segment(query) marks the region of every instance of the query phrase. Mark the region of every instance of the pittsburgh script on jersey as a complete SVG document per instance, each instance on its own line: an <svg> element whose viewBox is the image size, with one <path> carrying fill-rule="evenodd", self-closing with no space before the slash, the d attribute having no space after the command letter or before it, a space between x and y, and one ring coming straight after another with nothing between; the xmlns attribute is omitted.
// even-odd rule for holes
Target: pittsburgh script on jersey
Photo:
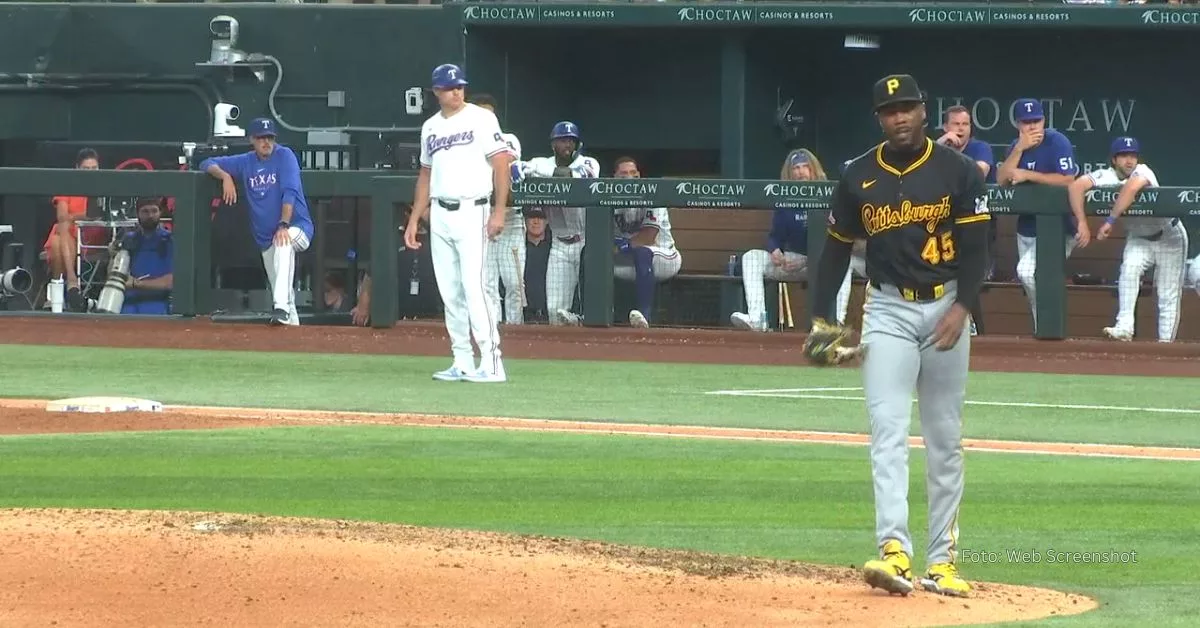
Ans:
<svg viewBox="0 0 1200 628"><path fill-rule="evenodd" d="M455 133L448 136L440 137L431 134L426 140L427 148L427 152L430 157L439 150L446 149L458 145L464 145L472 143L474 138L474 134L473 130L463 132Z"/></svg>
<svg viewBox="0 0 1200 628"><path fill-rule="evenodd" d="M865 203L861 208L862 223L868 235L872 235L911 224L925 223L925 227L930 234L935 232L939 221L950 218L951 212L951 197L947 195L942 197L937 203L915 205L906 200L901 203L899 209L893 209L890 204L878 207Z"/></svg>

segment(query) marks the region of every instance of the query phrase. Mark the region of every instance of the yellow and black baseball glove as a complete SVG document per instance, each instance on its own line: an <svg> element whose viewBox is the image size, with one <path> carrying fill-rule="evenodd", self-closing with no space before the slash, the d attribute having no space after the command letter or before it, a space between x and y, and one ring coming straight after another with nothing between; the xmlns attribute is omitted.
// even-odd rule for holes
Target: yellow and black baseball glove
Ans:
<svg viewBox="0 0 1200 628"><path fill-rule="evenodd" d="M859 355L860 351L859 347L845 347L850 337L851 331L846 327L829 323L823 319L815 318L810 331L803 345L803 352L806 358L812 363L819 366L829 366L836 365Z"/></svg>

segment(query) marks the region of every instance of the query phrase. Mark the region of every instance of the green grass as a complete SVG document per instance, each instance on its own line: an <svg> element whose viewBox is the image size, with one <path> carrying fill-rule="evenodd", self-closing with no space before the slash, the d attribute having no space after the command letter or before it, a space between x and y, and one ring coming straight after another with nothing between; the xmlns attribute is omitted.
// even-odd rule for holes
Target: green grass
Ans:
<svg viewBox="0 0 1200 628"><path fill-rule="evenodd" d="M0 506L84 507L212 510L402 522L409 524L570 536L614 542L849 565L868 559L873 543L869 463L862 448L772 443L700 441L593 435L506 433L421 428L345 427L16 437L0 438ZM1078 626L1167 623L1200 607L1188 591L1200 582L1191 564L1199 542L1200 465L1170 462L1090 459L1070 460L1021 455L969 453L967 491L961 514L964 573L973 579L1039 585L1097 595L1107 604L1102 611L1052 623ZM1137 564L1070 565L1008 561L1009 549L1137 552ZM912 527L920 566L926 534L922 451L912 452ZM971 562L984 553L998 553L1000 562Z"/></svg>
<svg viewBox="0 0 1200 628"><path fill-rule="evenodd" d="M0 345L0 353L8 363L24 363L27 367L4 376L4 396L51 398L97 394L137 394L167 403L483 415L860 432L868 430L862 401L713 396L706 391L862 386L857 369L834 369L532 360L506 360L511 382L486 391L433 381L429 374L446 366L447 359L426 357L106 349ZM1200 447L1200 430L1190 429L1200 415L1122 411L968 406L965 418L965 436L979 438ZM1027 375L1003 373L973 373L967 392L970 400L1192 409L1200 413L1190 378ZM99 368L98 364L132 364L131 370ZM861 391L827 393L858 398ZM912 434L920 433L915 411Z"/></svg>
<svg viewBox="0 0 1200 628"><path fill-rule="evenodd" d="M850 565L867 559L873 546L873 501L867 452L857 447L380 427L322 428L0 437L0 506L101 507L212 510L404 522L411 524L571 536L616 542ZM861 386L856 369L507 360L510 383L489 388L430 381L429 374L449 362L438 358L0 346L6 368L4 396L48 398L102 394L138 395L168 403L511 416L865 432L867 423L862 401L712 396L707 391ZM1098 613L1040 622L1050 626L1192 625L1200 609L1191 557L1200 554L1200 466L1195 463L969 453L961 524L965 574L974 579L1046 586L1096 595L1105 605ZM1052 408L968 406L964 433L969 437L1186 446L1200 446L1198 415ZM1196 409L1191 379L972 373L969 400ZM1137 551L1137 564L1052 565L1043 558L1050 547L1062 551ZM920 564L925 537L923 450L912 451L911 521ZM1007 560L1010 549L1042 551L1039 563ZM999 562L979 562L984 553L996 553ZM828 394L862 396L860 390Z"/></svg>

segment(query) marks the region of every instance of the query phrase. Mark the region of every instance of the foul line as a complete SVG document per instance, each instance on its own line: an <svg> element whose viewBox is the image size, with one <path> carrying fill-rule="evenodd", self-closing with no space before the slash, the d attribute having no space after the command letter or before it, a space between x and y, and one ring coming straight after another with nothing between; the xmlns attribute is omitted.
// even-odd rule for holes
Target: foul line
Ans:
<svg viewBox="0 0 1200 628"><path fill-rule="evenodd" d="M965 400L964 405L1004 407L1108 411L1139 412L1173 414L1200 414L1200 409L1141 407L1077 404L1058 404L1027 402L1009 402ZM859 401L865 401L866 397L856 396L819 394L809 394L818 392L859 391L861 387L855 388L816 388L710 391L704 394L715 395L774 398Z"/></svg>

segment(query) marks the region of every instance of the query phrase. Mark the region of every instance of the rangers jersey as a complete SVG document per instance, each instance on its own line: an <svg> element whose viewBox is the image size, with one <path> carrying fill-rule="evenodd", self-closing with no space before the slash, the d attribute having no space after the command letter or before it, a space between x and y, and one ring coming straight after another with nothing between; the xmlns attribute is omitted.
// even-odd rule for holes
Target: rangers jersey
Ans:
<svg viewBox="0 0 1200 628"><path fill-rule="evenodd" d="M1155 174L1150 167L1145 164L1138 164L1130 175L1129 179L1122 179L1119 173L1112 167L1108 167L1086 174L1096 187L1122 187L1126 181L1135 177L1144 177L1148 182L1147 187L1158 187L1158 182ZM1122 217L1124 221L1127 235L1144 237L1159 234L1172 224L1173 218L1155 217L1132 217L1127 214Z"/></svg>
<svg viewBox="0 0 1200 628"><path fill-rule="evenodd" d="M627 208L614 210L614 223L617 234L626 238L631 238L646 227L653 227L658 231L653 246L663 249L670 250L675 248L667 207L657 208Z"/></svg>

